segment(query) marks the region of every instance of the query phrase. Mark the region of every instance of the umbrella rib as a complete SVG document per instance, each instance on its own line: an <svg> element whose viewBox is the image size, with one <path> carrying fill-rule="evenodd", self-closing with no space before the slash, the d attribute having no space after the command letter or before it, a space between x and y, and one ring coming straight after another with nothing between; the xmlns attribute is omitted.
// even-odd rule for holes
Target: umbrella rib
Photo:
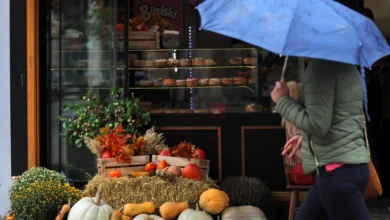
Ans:
<svg viewBox="0 0 390 220"><path fill-rule="evenodd" d="M283 55L283 52L285 48L286 42L288 38L291 28L292 23L296 16L295 13L290 21L290 24L288 25L288 29L286 33L285 39L283 43L282 49L281 50L280 55ZM296 10L298 7L298 3L296 3L295 8ZM288 55L290 54L286 54L284 55Z"/></svg>

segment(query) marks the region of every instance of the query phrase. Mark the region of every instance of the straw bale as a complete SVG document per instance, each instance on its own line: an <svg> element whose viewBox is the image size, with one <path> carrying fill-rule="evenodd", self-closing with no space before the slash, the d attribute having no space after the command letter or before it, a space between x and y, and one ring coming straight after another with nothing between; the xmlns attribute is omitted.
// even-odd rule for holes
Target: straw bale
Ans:
<svg viewBox="0 0 390 220"><path fill-rule="evenodd" d="M114 208L119 209L126 203L140 203L148 201L153 201L157 208L165 202L181 202L186 201L194 205L199 199L201 194L208 189L213 188L218 188L213 180L202 181L192 180L180 177L170 181L164 178L158 176L148 177L148 176L133 178L124 177L116 178L108 178L97 175L86 185L85 196L93 197L99 189L103 192L103 200Z"/></svg>

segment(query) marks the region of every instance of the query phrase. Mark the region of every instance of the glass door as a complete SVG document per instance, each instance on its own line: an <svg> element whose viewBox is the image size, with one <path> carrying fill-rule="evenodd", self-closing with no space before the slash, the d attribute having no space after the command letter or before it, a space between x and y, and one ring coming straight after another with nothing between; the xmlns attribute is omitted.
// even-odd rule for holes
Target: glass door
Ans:
<svg viewBox="0 0 390 220"><path fill-rule="evenodd" d="M72 111L64 111L63 107L68 104L76 104L86 102L82 99L89 90L95 91L97 99L111 101L111 88L117 86L122 88L124 84L123 77L124 64L118 62L118 56L122 56L123 52L116 50L117 46L115 41L116 35L117 4L115 0L46 0L48 26L46 36L47 62L46 81L46 115L41 117L47 117L47 147L48 167L63 172L71 182L85 182L86 172L92 175L96 174L96 157L84 146L71 146L66 139L60 138L60 134L64 130L58 116L71 116L76 113Z"/></svg>

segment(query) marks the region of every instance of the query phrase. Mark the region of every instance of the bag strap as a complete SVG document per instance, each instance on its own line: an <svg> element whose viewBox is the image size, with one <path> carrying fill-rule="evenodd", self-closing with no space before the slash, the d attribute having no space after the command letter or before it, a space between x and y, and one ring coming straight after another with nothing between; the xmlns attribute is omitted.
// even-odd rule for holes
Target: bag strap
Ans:
<svg viewBox="0 0 390 220"><path fill-rule="evenodd" d="M362 113L364 125L364 133L366 145L367 150L370 157L371 159L370 147L368 139L367 127L366 122L366 118L363 110L362 109Z"/></svg>

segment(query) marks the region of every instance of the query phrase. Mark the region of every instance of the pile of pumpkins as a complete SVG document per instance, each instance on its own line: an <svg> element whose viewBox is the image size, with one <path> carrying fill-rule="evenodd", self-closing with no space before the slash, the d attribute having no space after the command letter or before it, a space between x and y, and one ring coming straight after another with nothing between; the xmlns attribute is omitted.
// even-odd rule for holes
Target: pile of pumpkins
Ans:
<svg viewBox="0 0 390 220"><path fill-rule="evenodd" d="M263 220L267 220L264 214L259 208L252 206L229 207L229 197L224 191L212 188L207 190L202 193L199 200L199 204L196 205L196 209L191 209L187 202L164 202L159 208L159 212L161 216L155 215L156 211L156 206L152 201L138 204L131 203L125 204L120 210L113 210L111 206L105 203L102 199L102 192L99 190L94 198L89 197L85 197L80 200L71 208L69 204L65 205L55 220L62 220L62 218L69 211L68 220L175 220L213 220L213 215L220 215L221 213L222 220L236 220L240 219Z"/></svg>
<svg viewBox="0 0 390 220"><path fill-rule="evenodd" d="M119 210L113 210L112 207L107 204L102 200L101 191L98 191L94 198L89 197L85 197L80 200L71 208L68 216L68 220L171 220L175 219L182 220L213 220L212 215L218 215L229 206L229 197L225 192L218 189L214 189L209 189L202 193L199 200L199 204L196 209L191 209L187 202L164 202L159 208L159 212L161 217L153 214L156 212L156 205L152 202L146 202L139 204L135 204L131 203L125 204L123 208ZM63 215L66 213L60 213Z"/></svg>

